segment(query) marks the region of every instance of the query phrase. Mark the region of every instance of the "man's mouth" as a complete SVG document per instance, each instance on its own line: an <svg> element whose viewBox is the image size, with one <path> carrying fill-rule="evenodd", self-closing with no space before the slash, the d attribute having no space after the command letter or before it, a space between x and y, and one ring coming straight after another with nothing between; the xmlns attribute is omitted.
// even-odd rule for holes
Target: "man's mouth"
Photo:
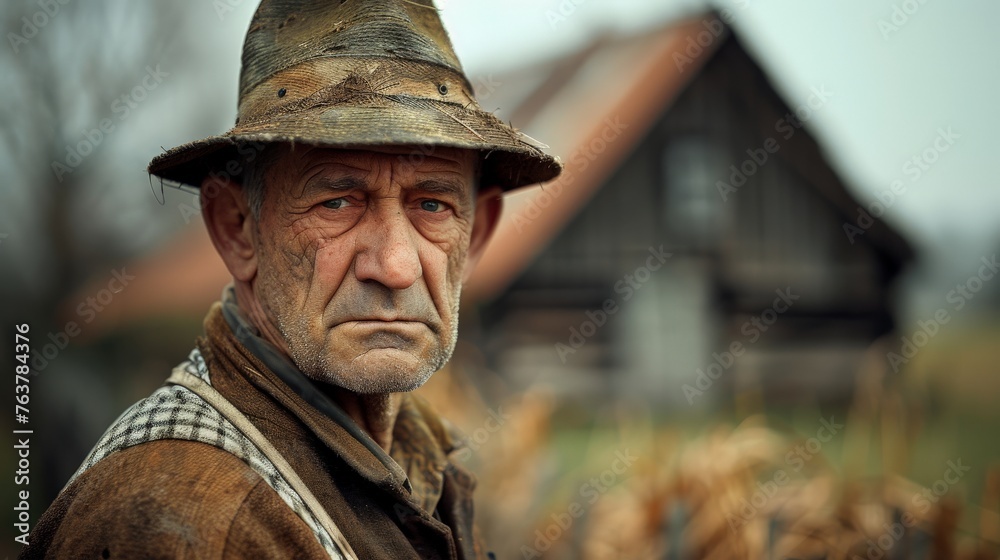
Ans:
<svg viewBox="0 0 1000 560"><path fill-rule="evenodd" d="M432 330L427 324L421 321L408 320L360 319L343 322L338 325L353 333L391 333L406 338L413 338L422 335L426 335L427 330Z"/></svg>
<svg viewBox="0 0 1000 560"><path fill-rule="evenodd" d="M423 325L427 324L423 321L415 319L394 319L372 318L363 318L359 319L351 319L340 323L343 324L351 324L369 326L381 326L404 325L414 324L419 325Z"/></svg>
<svg viewBox="0 0 1000 560"><path fill-rule="evenodd" d="M378 330L407 331L415 332L421 329L427 329L434 333L438 332L433 322L418 318L412 317L406 317L376 316L374 317L352 317L338 322L335 327L341 326L353 329Z"/></svg>
<svg viewBox="0 0 1000 560"><path fill-rule="evenodd" d="M345 329L343 333L369 349L404 349L411 348L427 337L429 327L422 322L397 320L392 321L376 320L356 320L343 323L339 325Z"/></svg>

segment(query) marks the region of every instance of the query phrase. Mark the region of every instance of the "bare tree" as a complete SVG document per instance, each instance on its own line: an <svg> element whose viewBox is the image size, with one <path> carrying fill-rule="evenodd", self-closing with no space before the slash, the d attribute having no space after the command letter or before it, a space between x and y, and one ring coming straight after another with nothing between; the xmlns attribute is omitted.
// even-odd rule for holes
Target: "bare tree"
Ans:
<svg viewBox="0 0 1000 560"><path fill-rule="evenodd" d="M218 72L219 49L204 50L221 33L228 42L241 21L224 21L211 2L196 0L19 0L0 3L0 17L5 43L0 49L0 163L0 323L6 327L29 321L36 353L62 332L65 322L58 314L67 297L88 280L102 276L163 240L182 225L179 214L161 206L160 184L150 182L143 168L164 142L219 131L227 120L227 96L215 94L189 111L193 98L221 89L212 79ZM42 396L50 406L45 409L49 437L39 438L45 488L41 495L51 499L110 420L121 411L107 404L115 378L98 361L82 359L71 343L45 370ZM242 4L242 0L227 0L226 5ZM40 498L33 507L46 506Z"/></svg>

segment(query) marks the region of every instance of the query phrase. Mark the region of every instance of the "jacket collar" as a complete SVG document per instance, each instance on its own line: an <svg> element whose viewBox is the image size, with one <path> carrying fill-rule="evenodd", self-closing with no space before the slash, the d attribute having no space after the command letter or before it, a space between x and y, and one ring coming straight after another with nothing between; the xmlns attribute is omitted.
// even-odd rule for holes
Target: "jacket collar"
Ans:
<svg viewBox="0 0 1000 560"><path fill-rule="evenodd" d="M462 439L456 430L436 415L424 400L409 393L404 396L394 428L392 448L388 454L379 445L284 354L260 336L260 332L251 324L237 304L234 289L231 284L224 290L221 305L214 307L206 319L206 332L212 346L222 346L226 353L234 352L251 362L258 362L265 383L261 384L262 389L270 393L292 391L307 407L287 407L290 412L301 420L322 441L341 456L357 470L375 483L404 491L429 512L433 512L442 492L444 472L449 464L448 456L462 447ZM315 412L319 412L322 418L317 421ZM344 436L350 437L346 446Z"/></svg>

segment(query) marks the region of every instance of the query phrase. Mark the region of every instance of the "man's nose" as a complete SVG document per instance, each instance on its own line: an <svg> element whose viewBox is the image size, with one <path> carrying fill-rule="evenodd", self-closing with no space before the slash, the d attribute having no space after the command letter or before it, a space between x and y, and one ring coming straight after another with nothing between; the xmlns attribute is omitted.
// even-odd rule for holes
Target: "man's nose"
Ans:
<svg viewBox="0 0 1000 560"><path fill-rule="evenodd" d="M403 209L397 206L374 209L365 216L360 225L364 229L359 235L357 251L355 258L355 276L360 281L372 281L377 282L391 289L407 289L423 274L418 252L416 232Z"/></svg>

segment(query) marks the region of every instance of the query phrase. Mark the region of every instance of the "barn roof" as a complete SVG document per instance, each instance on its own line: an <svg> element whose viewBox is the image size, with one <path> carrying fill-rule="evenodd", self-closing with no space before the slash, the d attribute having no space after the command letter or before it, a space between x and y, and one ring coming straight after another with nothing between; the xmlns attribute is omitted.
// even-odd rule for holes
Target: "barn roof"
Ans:
<svg viewBox="0 0 1000 560"><path fill-rule="evenodd" d="M528 189L508 194L501 224L465 290L472 299L489 299L501 293L525 269L633 151L691 81L726 46L736 42L738 52L748 57L727 25L709 42L706 33L723 22L713 13L674 23L642 35L618 37L601 36L579 51L563 58L491 78L495 91L483 106L487 108L498 105L512 108L498 113L532 137L546 139L553 153L562 156L566 167L563 177L539 189ZM830 167L821 147L808 133L798 135L785 152L795 171L809 179L812 186L843 215L846 222L853 222L861 205L833 172L817 173ZM873 245L898 270L914 256L908 241L878 218L864 233L864 241ZM777 106L784 104L757 63L752 64ZM781 114L756 114L762 130L774 124ZM611 142L604 142L608 130L616 125L627 127ZM588 147L604 147L598 156Z"/></svg>

